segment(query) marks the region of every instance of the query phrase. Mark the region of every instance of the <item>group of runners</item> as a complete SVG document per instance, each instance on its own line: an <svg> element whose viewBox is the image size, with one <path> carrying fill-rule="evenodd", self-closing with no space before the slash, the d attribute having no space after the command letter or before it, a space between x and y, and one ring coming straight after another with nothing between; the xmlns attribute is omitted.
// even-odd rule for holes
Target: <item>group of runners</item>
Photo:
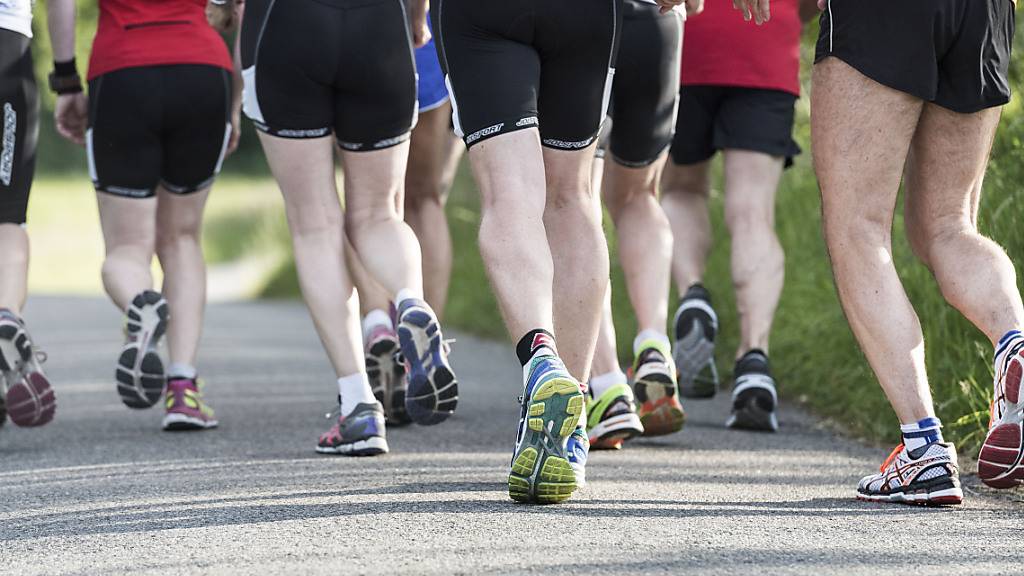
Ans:
<svg viewBox="0 0 1024 576"><path fill-rule="evenodd" d="M433 0L390 0L190 0L178 2L99 0L100 18L84 90L75 61L75 1L49 0L47 6L54 58L55 123L61 135L86 147L105 239L104 288L125 318L125 344L116 356L116 390L130 409L164 403L163 429L192 430L218 426L195 369L205 303L205 266L199 242L203 208L225 156L237 147L242 111L251 120L284 198L301 290L338 381L338 417L316 443L321 453L369 455L387 453L386 427L444 422L457 406L458 386L441 325L453 260L444 202L465 149L481 197L480 252L523 371L522 412L507 483L512 500L536 503L564 502L583 484L589 448L621 448L630 438L678 433L686 419L680 397L713 397L721 383L713 360L719 321L702 279L712 236L708 212L712 156L723 152L725 208L740 334L733 377L730 427L775 432L778 398L768 356L768 340L784 280L784 254L774 231L775 194L783 171L799 151L791 136L799 85L801 21L821 16L811 102L814 162L822 193L824 230L841 302L865 354L902 423L903 442L857 492L862 499L942 505L962 502L955 448L943 440L925 373L921 328L891 261L891 226L898 188L905 183L907 232L913 251L932 271L945 297L988 336L996 349L992 422L978 462L982 481L999 488L1024 484L1021 379L1024 374L1024 312L1012 263L1000 247L977 232L977 206L1001 106L1010 99L1007 77L1014 26L1013 0L959 0L893 3L881 0L682 0L580 0L574 3L515 0ZM39 106L30 51L31 1L0 0L0 105L3 111L0 169L0 367L3 417L20 426L42 426L54 417L56 401L23 318L28 260L26 210L33 174ZM620 258L638 327L628 376L616 350L602 203L618 232ZM164 272L159 292L149 269L155 254ZM672 282L682 295L669 323ZM235 39L233 59L222 33ZM166 337L168 363L158 348Z"/></svg>

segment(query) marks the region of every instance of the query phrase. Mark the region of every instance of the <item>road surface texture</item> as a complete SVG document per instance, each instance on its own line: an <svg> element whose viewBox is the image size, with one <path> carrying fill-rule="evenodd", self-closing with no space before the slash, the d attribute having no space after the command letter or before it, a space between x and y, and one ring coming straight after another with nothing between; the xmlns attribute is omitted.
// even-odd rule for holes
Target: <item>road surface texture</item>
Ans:
<svg viewBox="0 0 1024 576"><path fill-rule="evenodd" d="M505 481L518 415L519 367L509 346L460 337L453 360L462 383L459 413L444 425L390 430L391 455L367 459L316 455L313 448L335 396L334 378L302 305L292 303L217 304L210 307L200 365L222 428L204 433L160 433L160 410L130 411L119 403L112 377L120 336L120 317L107 302L95 299L37 298L26 312L37 342L49 352L48 369L60 401L56 420L43 430L0 429L0 574L439 574L878 574L987 574L1024 572L1024 508L1020 492L995 495L968 477L968 504L950 511L861 503L851 497L858 478L876 467L886 453L835 437L798 410L783 408L781 433L773 435L725 431L728 398L688 403L689 420L683 433L661 439L636 441L619 453L593 453L588 472L590 484L567 504L543 507L518 505L508 500Z"/></svg>

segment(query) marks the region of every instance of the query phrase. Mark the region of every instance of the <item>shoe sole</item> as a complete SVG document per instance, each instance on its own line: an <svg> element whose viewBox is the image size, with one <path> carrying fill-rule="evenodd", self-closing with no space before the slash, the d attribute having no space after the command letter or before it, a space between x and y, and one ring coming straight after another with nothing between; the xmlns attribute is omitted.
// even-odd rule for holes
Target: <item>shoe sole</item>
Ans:
<svg viewBox="0 0 1024 576"><path fill-rule="evenodd" d="M643 434L644 429L640 417L634 413L628 413L609 418L600 422L588 431L589 442L592 449L604 450L621 448L622 443Z"/></svg>
<svg viewBox="0 0 1024 576"><path fill-rule="evenodd" d="M317 446L316 452L321 454L354 456L374 456L389 453L389 447L385 438L379 437L372 437L367 439L340 445L336 447L327 447Z"/></svg>
<svg viewBox="0 0 1024 576"><path fill-rule="evenodd" d="M956 487L927 492L906 494L902 493L883 495L874 495L857 493L857 499L862 501L904 504L926 506L952 506L961 504L963 500L963 494L960 488Z"/></svg>
<svg viewBox="0 0 1024 576"><path fill-rule="evenodd" d="M372 383L376 378L379 382L374 387L375 396L385 409L386 425L396 427L408 425L412 422L408 415L405 404L406 394L405 368L395 360L395 354L399 349L399 344L396 340L382 339L372 345L366 355L367 372Z"/></svg>
<svg viewBox="0 0 1024 576"><path fill-rule="evenodd" d="M539 387L530 398L523 440L514 456L508 480L509 496L515 501L525 503L552 504L567 500L578 487L576 477L565 450L565 440L575 431L584 408L584 398L576 382L568 378L554 378Z"/></svg>
<svg viewBox="0 0 1024 576"><path fill-rule="evenodd" d="M776 414L777 399L770 389L757 384L734 391L733 412L725 425L729 428L755 431L776 432L779 427Z"/></svg>
<svg viewBox="0 0 1024 576"><path fill-rule="evenodd" d="M676 340L673 344L673 356L677 369L678 390L681 397L703 399L715 397L719 389L720 381L714 360L715 344L714 339L707 339L702 326L695 317L691 322L695 322L699 324L690 330L699 329L700 333L692 343L687 341L689 336ZM712 309L705 304L687 303L677 311L673 322L678 335L678 327L684 313L696 308L708 315L712 325L717 327L717 322L714 318ZM709 376L704 376L704 372L710 372Z"/></svg>
<svg viewBox="0 0 1024 576"><path fill-rule="evenodd" d="M169 317L169 312L166 302L156 292L146 292L135 297L127 315L134 324L129 324L128 331L139 336L136 340L125 345L118 359L115 375L118 394L125 405L133 409L146 409L156 404L162 396L166 382L166 376L163 362L155 349L166 330Z"/></svg>
<svg viewBox="0 0 1024 576"><path fill-rule="evenodd" d="M206 420L184 414L176 413L165 414L162 424L163 431L185 431L204 430L216 428L220 423L216 420Z"/></svg>
<svg viewBox="0 0 1024 576"><path fill-rule="evenodd" d="M7 390L5 402L6 414L14 425L21 427L37 427L45 425L52 421L56 408L55 394L49 381L39 368L31 365L35 361L31 340L24 327L16 323L6 322L0 326L0 371L6 374L8 378L13 376L18 379ZM26 364L30 365L28 373L22 376L22 371Z"/></svg>
<svg viewBox="0 0 1024 576"><path fill-rule="evenodd" d="M639 416L642 425L644 437L652 437L668 435L678 432L682 429L685 423L685 413L680 403L675 397L676 386L667 375L657 373L653 373L637 380L634 384L635 394L638 399L646 399L641 402Z"/></svg>
<svg viewBox="0 0 1024 576"><path fill-rule="evenodd" d="M406 365L407 390L405 398L406 412L412 421L421 425L436 425L448 419L457 407L458 395L457 381L444 353L439 326L430 314L415 309L407 311L403 316L398 331L400 346Z"/></svg>
<svg viewBox="0 0 1024 576"><path fill-rule="evenodd" d="M1024 375L1024 361L1019 354L1010 361L1004 383L1004 390L1007 409L1000 422L989 431L983 444L978 461L978 475L987 486L999 489L1013 488L1024 484L1024 410L1024 400L1021 396L1021 382Z"/></svg>

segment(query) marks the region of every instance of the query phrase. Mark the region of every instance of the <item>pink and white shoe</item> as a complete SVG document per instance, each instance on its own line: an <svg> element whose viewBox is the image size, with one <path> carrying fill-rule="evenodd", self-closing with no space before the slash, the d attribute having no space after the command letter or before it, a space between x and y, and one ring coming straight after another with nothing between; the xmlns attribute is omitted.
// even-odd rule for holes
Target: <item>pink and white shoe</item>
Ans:
<svg viewBox="0 0 1024 576"><path fill-rule="evenodd" d="M1018 337L1005 343L997 351L995 365L994 398L992 403L989 430L979 456L979 475L983 482L992 488L1011 488L1024 484L1024 431L1021 426L1024 421L1024 396L1021 389L1024 376L1024 338Z"/></svg>
<svg viewBox="0 0 1024 576"><path fill-rule="evenodd" d="M23 321L11 311L0 308L0 393L5 392L6 412L13 424L23 427L38 427L49 423L53 419L56 409L56 398L49 381L40 366L47 356L36 349Z"/></svg>
<svg viewBox="0 0 1024 576"><path fill-rule="evenodd" d="M383 407L387 424L391 426L402 426L411 423L405 405L407 389L407 383L404 365L398 360L399 348L398 333L386 326L378 325L373 330L365 342L365 360L367 373L374 395Z"/></svg>
<svg viewBox="0 0 1024 576"><path fill-rule="evenodd" d="M204 430L217 427L219 423L215 418L214 410L207 405L202 398L200 382L196 379L185 379L179 378L170 380L167 385L166 396L166 414L163 420L163 430L170 431Z"/></svg>

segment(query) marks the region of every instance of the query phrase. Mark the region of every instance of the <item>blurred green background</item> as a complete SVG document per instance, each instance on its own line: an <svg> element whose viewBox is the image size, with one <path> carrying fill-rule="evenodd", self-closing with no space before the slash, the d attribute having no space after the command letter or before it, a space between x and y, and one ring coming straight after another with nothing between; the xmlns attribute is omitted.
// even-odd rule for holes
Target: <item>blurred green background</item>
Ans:
<svg viewBox="0 0 1024 576"><path fill-rule="evenodd" d="M820 229L820 202L808 152L784 176L778 199L778 229L787 253L787 281L773 334L772 355L784 400L807 405L833 425L872 442L898 441L897 422L849 330L839 306ZM247 125L240 151L226 162L224 172L212 195L203 241L211 266L211 295L215 298L262 297L296 298L298 294L280 196L270 178L251 127ZM59 140L49 119L52 96L45 94L39 172L30 207L30 228L33 240L32 289L37 293L101 293L99 278L102 244L93 194L87 178L83 150ZM991 383L990 346L985 337L945 304L928 271L913 258L903 234L901 210L896 211L894 257L926 332L928 366L940 416L947 425L947 435L973 451L981 440L987 423ZM447 323L463 330L490 337L506 338L475 244L480 209L472 180L464 164L454 186L448 208L456 251L456 268L452 284ZM1018 267L1024 267L1024 236L1016 233L1024 218L1019 189L1024 179L1024 117L1018 97L1007 107L995 145L980 212L981 229L1004 245ZM722 375L730 375L737 327L728 266L729 240L723 228L721 188L716 181L712 204L716 240L706 279L721 315L722 332L718 355ZM625 366L635 328L616 255L614 234L611 230L614 308ZM84 67L95 26L95 1L80 2L79 60ZM50 68L49 42L45 32L45 14L37 14L35 52L40 80ZM806 152L810 150L807 97L799 102L796 138ZM806 94L815 23L804 32L804 85ZM1011 80L1018 95L1024 86L1024 52L1016 53Z"/></svg>

